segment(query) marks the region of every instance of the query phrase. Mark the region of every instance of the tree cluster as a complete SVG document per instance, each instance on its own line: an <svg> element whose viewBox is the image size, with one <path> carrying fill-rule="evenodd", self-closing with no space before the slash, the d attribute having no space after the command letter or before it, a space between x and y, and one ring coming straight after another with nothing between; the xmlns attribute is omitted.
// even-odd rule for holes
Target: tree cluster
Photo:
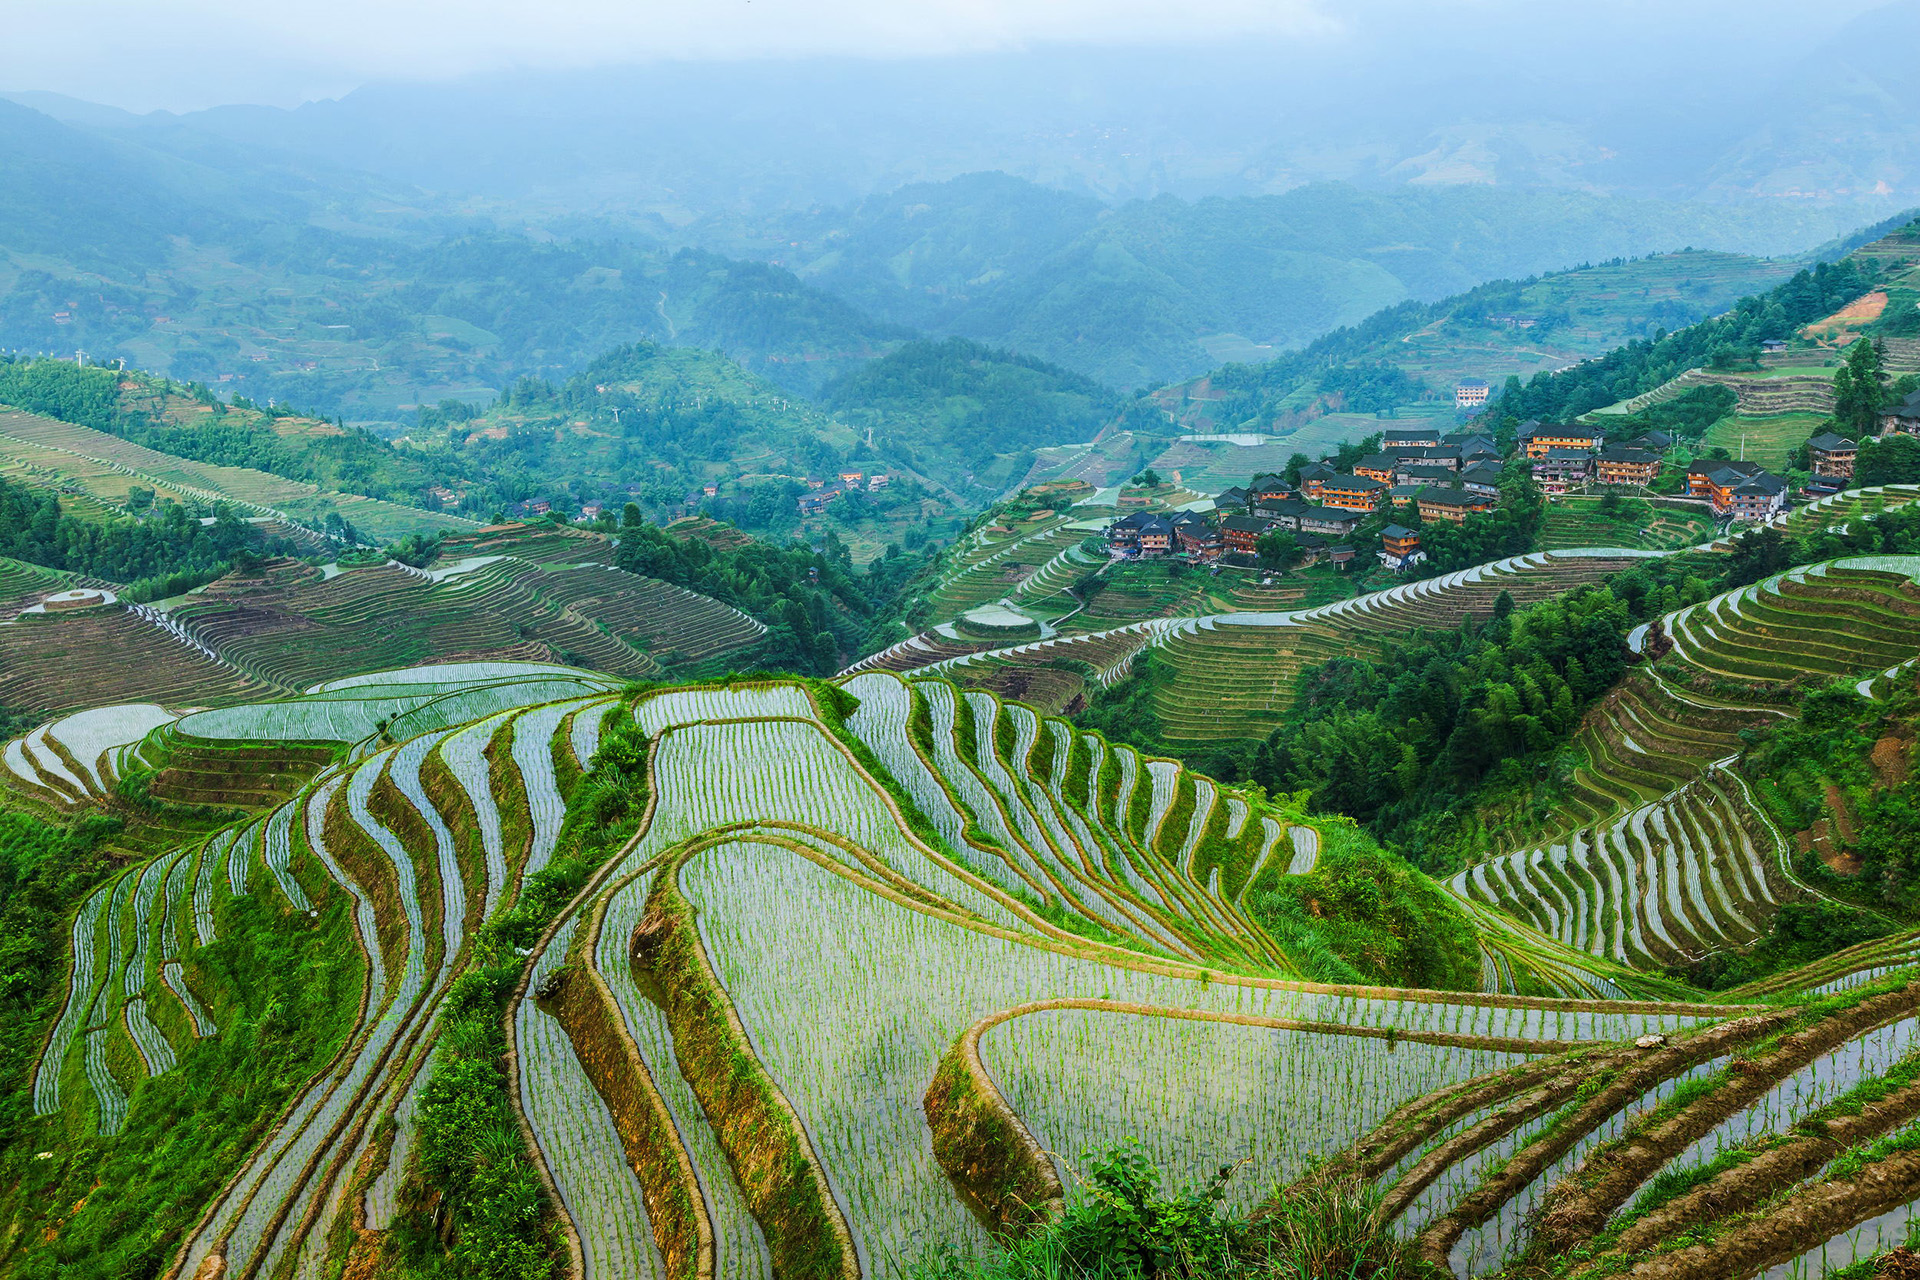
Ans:
<svg viewBox="0 0 1920 1280"><path fill-rule="evenodd" d="M1593 701L1608 690L1627 668L1626 634L1638 623L1708 594L1708 584L1657 562L1620 574L1607 586L1585 589L1517 611L1504 592L1488 622L1385 645L1378 655L1340 657L1304 670L1288 717L1254 755L1252 777L1273 792L1311 791L1318 809L1347 814L1369 824L1382 840L1404 838L1424 817L1452 806L1493 773L1555 749Z"/></svg>
<svg viewBox="0 0 1920 1280"><path fill-rule="evenodd" d="M865 576L855 573L846 547L829 531L819 551L797 542L784 547L757 540L725 551L700 538L677 539L645 520L637 506L627 505L614 561L620 569L674 583L730 604L767 624L769 631L759 657L764 666L806 674L831 675L855 652L873 615L898 589L899 581L919 568L920 559L896 552L876 562Z"/></svg>
<svg viewBox="0 0 1920 1280"><path fill-rule="evenodd" d="M216 509L213 524L203 524L179 504L165 503L143 521L130 518L103 523L78 519L62 512L58 498L0 477L0 556L125 584L164 585L183 581L182 590L218 575L238 557L289 553L293 548L282 540L271 540L223 506ZM129 592L136 599L144 592Z"/></svg>

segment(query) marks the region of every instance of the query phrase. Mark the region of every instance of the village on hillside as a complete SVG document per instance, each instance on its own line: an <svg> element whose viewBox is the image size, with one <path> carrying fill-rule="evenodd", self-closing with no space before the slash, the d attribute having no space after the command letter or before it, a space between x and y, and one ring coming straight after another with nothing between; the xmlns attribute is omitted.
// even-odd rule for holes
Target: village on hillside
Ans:
<svg viewBox="0 0 1920 1280"><path fill-rule="evenodd" d="M1549 502L1572 496L1662 494L1663 501L1690 506L1721 527L1765 522L1786 511L1794 484L1753 461L1704 455L1686 463L1683 482L1671 480L1673 436L1657 430L1611 440L1601 426L1526 421L1512 432L1512 445L1503 451L1494 432L1476 425L1447 433L1431 427L1387 431L1365 445L1373 451L1354 458L1352 447L1280 473L1260 474L1203 502L1172 511L1136 510L1112 520L1105 535L1109 555L1117 560L1184 559L1190 562L1273 570L1326 563L1344 570L1360 559L1398 574L1426 561L1420 528L1438 521L1461 526L1472 518L1495 511L1531 486ZM1852 480L1859 443L1824 430L1806 443L1810 474L1799 495L1810 500L1838 492ZM1920 434L1920 392L1883 414L1882 434Z"/></svg>

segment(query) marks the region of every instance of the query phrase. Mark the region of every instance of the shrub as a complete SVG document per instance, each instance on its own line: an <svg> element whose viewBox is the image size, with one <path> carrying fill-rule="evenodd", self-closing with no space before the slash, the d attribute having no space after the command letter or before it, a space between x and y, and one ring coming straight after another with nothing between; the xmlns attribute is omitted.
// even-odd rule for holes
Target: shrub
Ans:
<svg viewBox="0 0 1920 1280"><path fill-rule="evenodd" d="M1224 1210L1226 1186L1239 1165L1225 1165L1201 1187L1163 1192L1162 1174L1138 1143L1128 1142L1089 1159L1081 1193L1060 1220L1038 1234L1008 1244L992 1258L973 1258L949 1248L934 1251L909 1270L915 1280L1405 1280L1423 1274L1411 1244L1384 1231L1379 1222L1380 1194L1370 1183L1311 1175L1277 1194L1253 1218L1235 1217Z"/></svg>

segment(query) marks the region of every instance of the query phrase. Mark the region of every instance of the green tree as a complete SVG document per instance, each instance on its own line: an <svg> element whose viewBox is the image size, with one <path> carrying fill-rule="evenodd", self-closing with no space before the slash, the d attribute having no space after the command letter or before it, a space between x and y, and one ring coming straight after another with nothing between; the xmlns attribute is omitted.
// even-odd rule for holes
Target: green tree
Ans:
<svg viewBox="0 0 1920 1280"><path fill-rule="evenodd" d="M1856 466L1855 483L1861 486L1920 482L1920 438L1896 433L1878 440L1870 439L1863 441Z"/></svg>
<svg viewBox="0 0 1920 1280"><path fill-rule="evenodd" d="M1255 541L1256 554L1261 567L1269 570L1284 571L1298 563L1302 555L1296 534L1289 531L1274 529L1260 534Z"/></svg>
<svg viewBox="0 0 1920 1280"><path fill-rule="evenodd" d="M1858 438L1871 434L1877 429L1879 412L1885 404L1887 395L1880 347L1877 340L1862 338L1854 343L1833 380L1835 402L1834 419L1837 429Z"/></svg>

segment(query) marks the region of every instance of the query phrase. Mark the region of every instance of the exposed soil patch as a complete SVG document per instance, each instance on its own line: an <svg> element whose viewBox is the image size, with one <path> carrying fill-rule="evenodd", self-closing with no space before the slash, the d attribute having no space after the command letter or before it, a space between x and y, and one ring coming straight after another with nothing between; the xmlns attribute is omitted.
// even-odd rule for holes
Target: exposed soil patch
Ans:
<svg viewBox="0 0 1920 1280"><path fill-rule="evenodd" d="M1891 1280L1920 1280L1920 1254L1909 1248L1902 1247L1894 1250L1883 1259L1875 1274L1879 1277L1893 1278Z"/></svg>
<svg viewBox="0 0 1920 1280"><path fill-rule="evenodd" d="M1877 741L1871 753L1870 760L1880 786L1891 788L1898 786L1907 780L1911 771L1910 740L1890 735Z"/></svg>
<svg viewBox="0 0 1920 1280"><path fill-rule="evenodd" d="M1864 295L1827 317L1806 326L1802 333L1812 336L1820 336L1835 330L1857 327L1878 319L1884 312L1889 300L1888 294L1881 290L1875 290Z"/></svg>

